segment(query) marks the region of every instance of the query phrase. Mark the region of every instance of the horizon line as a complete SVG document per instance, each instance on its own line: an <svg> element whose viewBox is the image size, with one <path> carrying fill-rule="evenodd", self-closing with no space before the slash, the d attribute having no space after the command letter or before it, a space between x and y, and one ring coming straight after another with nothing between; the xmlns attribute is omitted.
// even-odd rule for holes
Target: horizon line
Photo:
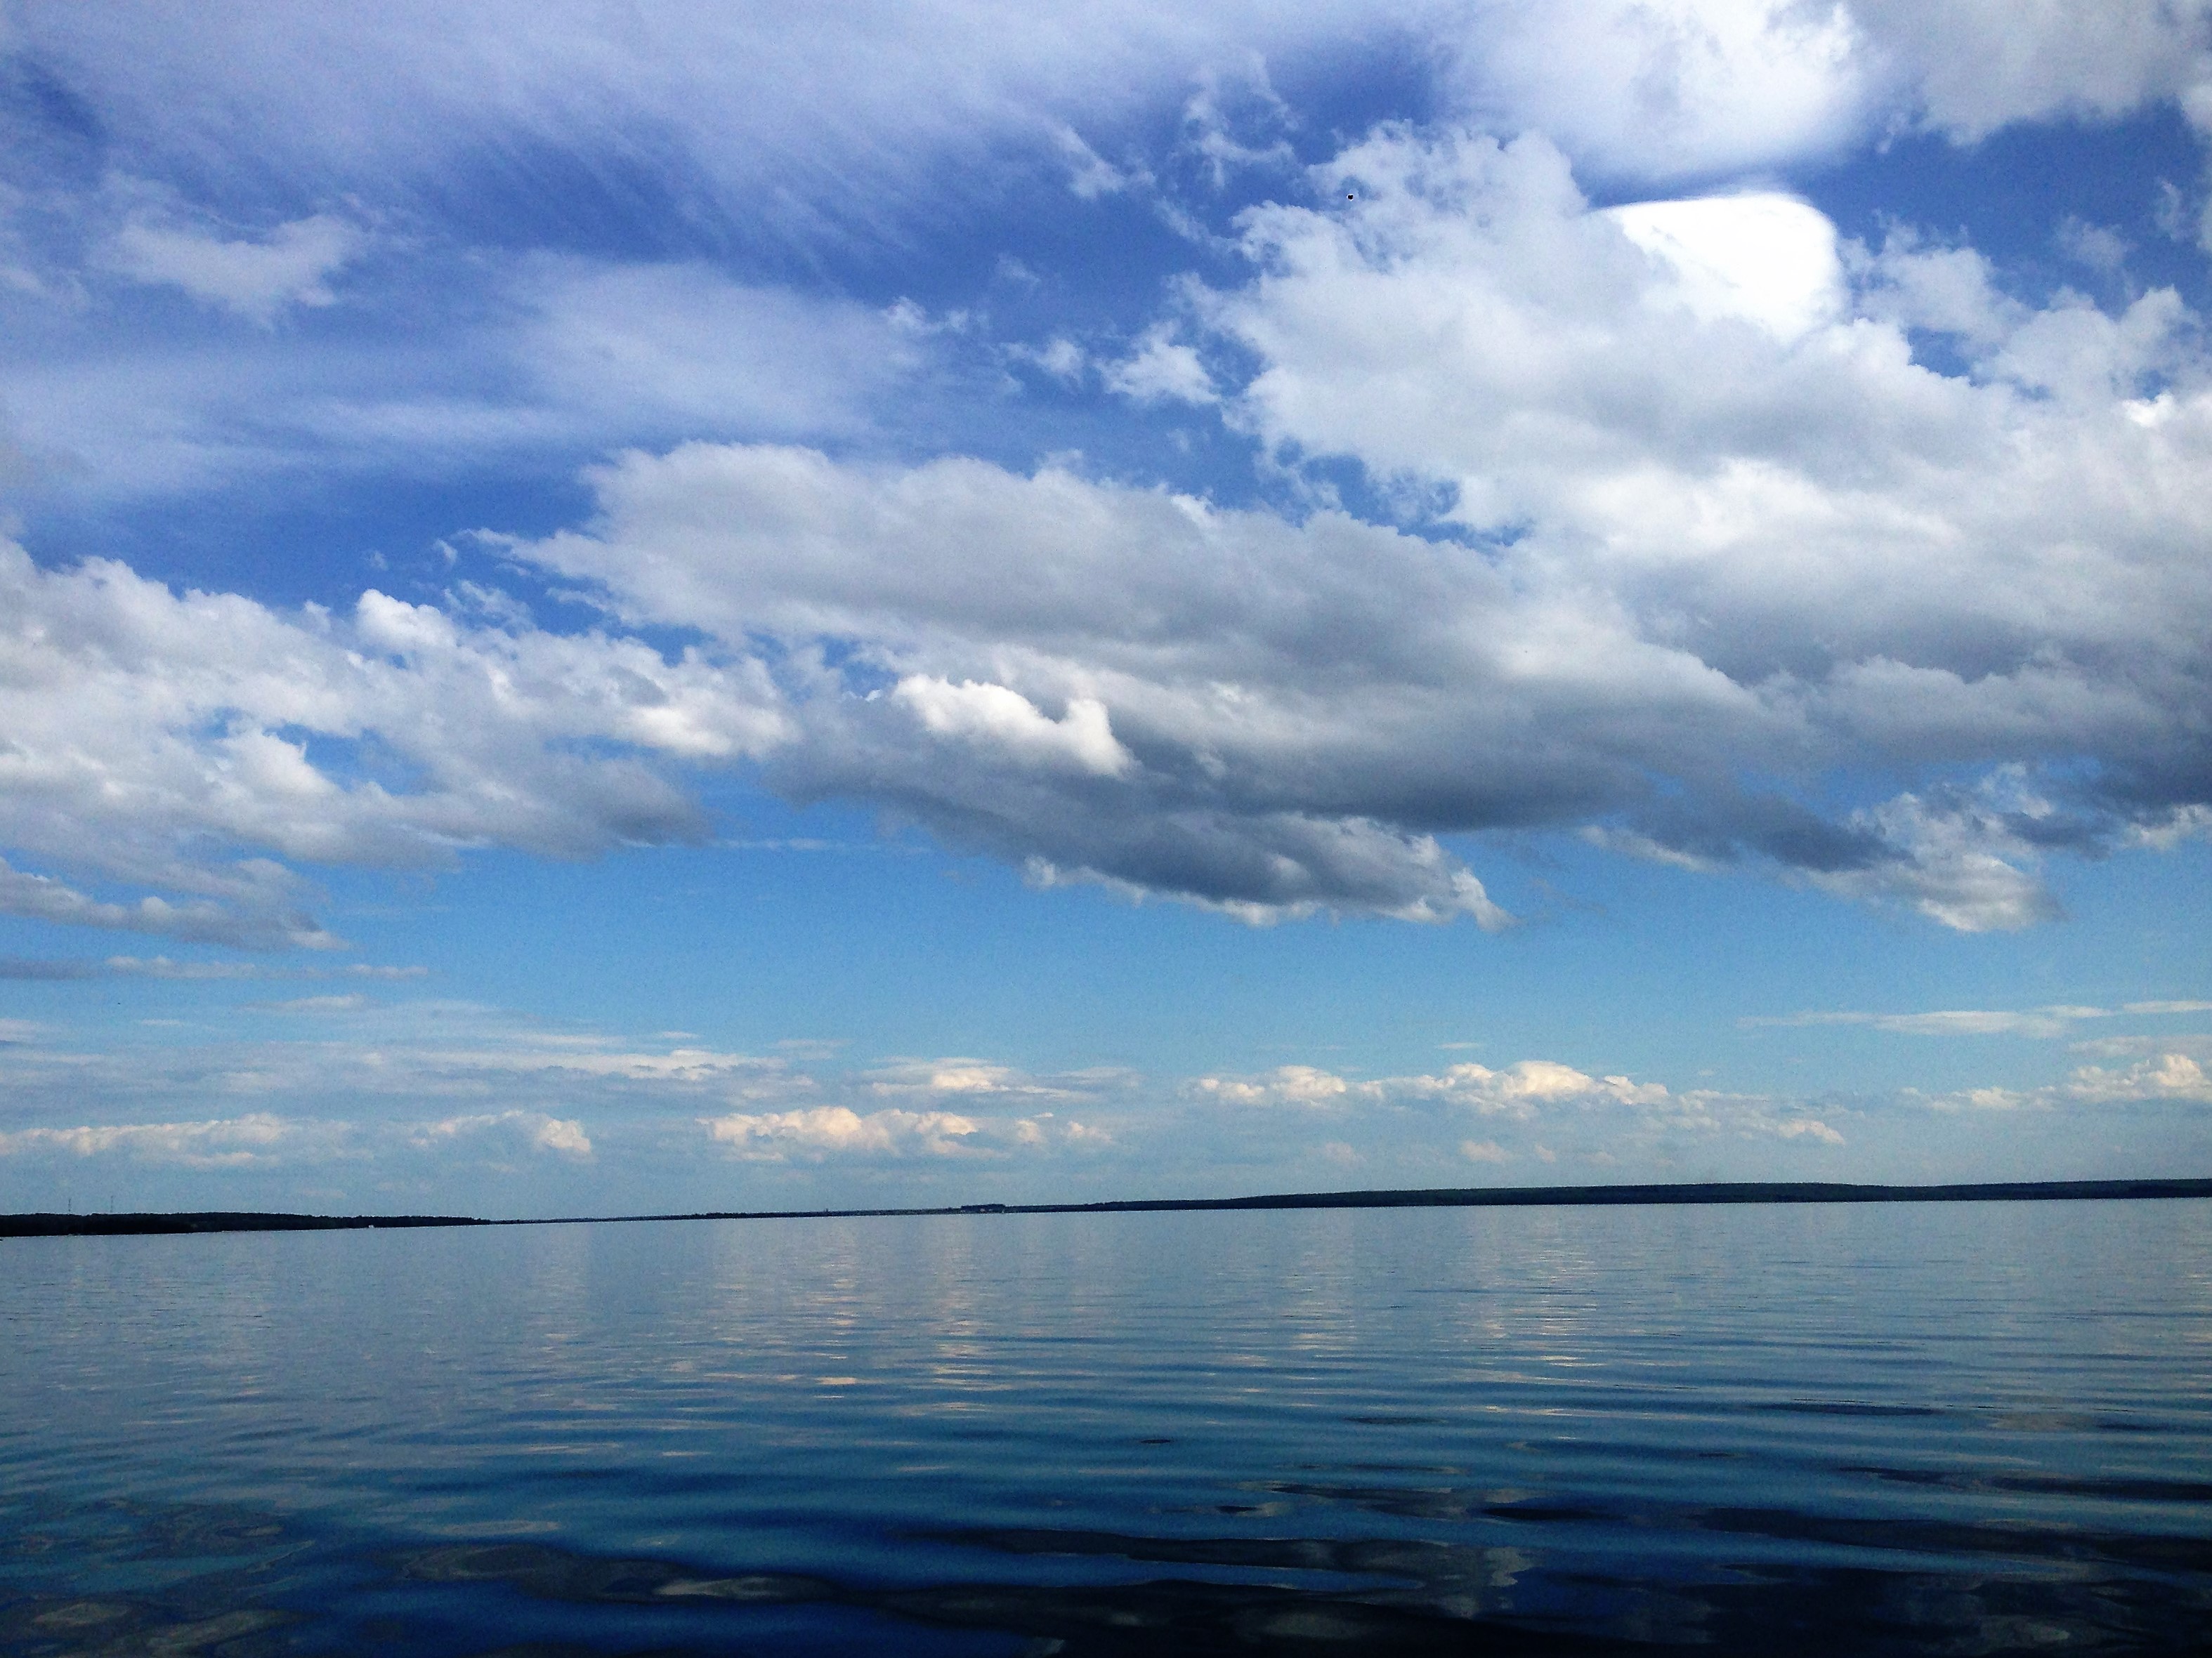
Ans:
<svg viewBox="0 0 2212 1658"><path fill-rule="evenodd" d="M1142 1199L1033 1204L986 1202L941 1206L767 1211L706 1211L647 1214L495 1218L433 1215L331 1216L244 1211L64 1212L39 1212L0 1215L0 1238L49 1236L152 1236L234 1231L360 1230L457 1226L521 1226L710 1220L778 1220L1012 1214L1071 1214L1340 1208L1582 1206L1960 1201L2212 1199L2212 1177L2146 1177L2101 1180L1954 1182L1912 1185L1798 1181L1700 1181L1504 1187L1384 1188L1322 1193L1283 1193L1228 1198Z"/></svg>

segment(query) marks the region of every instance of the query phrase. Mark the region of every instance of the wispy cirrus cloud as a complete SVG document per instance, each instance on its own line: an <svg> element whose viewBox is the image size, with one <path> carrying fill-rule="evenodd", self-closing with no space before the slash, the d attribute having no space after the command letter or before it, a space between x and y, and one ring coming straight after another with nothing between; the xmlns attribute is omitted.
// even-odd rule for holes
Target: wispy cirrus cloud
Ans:
<svg viewBox="0 0 2212 1658"><path fill-rule="evenodd" d="M0 957L0 980L71 981L115 978L183 981L309 981L330 978L400 983L428 976L426 966L352 963L327 968L232 960L177 960L160 956L149 958L115 956L104 958L70 957Z"/></svg>
<svg viewBox="0 0 2212 1658"><path fill-rule="evenodd" d="M2117 1008L2060 1005L2027 1010L1954 1010L1881 1013L1850 1011L1814 1011L1779 1016L1747 1016L1738 1020L1740 1028L1799 1028L1828 1026L1863 1026L1887 1033L1934 1036L2004 1035L2049 1039L2072 1035L2081 1023L2129 1016L2157 1016L2212 1011L2212 1001L2164 1000L2127 1003Z"/></svg>

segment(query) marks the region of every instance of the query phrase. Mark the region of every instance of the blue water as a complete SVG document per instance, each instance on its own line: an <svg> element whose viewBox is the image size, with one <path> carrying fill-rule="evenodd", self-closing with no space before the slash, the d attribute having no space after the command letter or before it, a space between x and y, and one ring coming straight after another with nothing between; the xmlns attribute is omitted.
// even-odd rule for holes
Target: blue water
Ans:
<svg viewBox="0 0 2212 1658"><path fill-rule="evenodd" d="M2212 1203L2171 1202L1007 1216L12 1241L0 1247L0 1649L11 1653L847 1654L2186 1652L2212 1627Z"/></svg>

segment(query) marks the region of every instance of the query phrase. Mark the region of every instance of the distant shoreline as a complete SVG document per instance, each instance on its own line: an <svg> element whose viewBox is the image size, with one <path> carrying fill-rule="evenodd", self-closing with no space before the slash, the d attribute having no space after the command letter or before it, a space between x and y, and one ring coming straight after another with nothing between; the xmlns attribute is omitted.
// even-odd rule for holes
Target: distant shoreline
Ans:
<svg viewBox="0 0 2212 1658"><path fill-rule="evenodd" d="M1271 1194L1223 1199L1159 1199L1053 1204L974 1204L942 1206L532 1218L505 1220L443 1216L321 1216L247 1212L0 1215L0 1238L66 1236L149 1236L246 1231L298 1231L401 1228L619 1224L642 1221L811 1219L958 1215L1114 1213L1173 1212L1426 1207L1489 1207L2212 1199L2212 1178L1879 1185L1821 1182L1707 1182L1547 1187L1407 1189Z"/></svg>

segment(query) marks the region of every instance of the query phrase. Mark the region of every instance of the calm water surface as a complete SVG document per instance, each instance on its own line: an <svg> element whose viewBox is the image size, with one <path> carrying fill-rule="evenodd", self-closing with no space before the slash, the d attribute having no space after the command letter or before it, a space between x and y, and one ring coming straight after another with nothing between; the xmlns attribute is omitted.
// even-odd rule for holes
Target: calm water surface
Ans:
<svg viewBox="0 0 2212 1658"><path fill-rule="evenodd" d="M2212 1631L2212 1203L2166 1202L983 1217L6 1242L0 1261L0 1651L25 1654L842 1654L2193 1652Z"/></svg>

